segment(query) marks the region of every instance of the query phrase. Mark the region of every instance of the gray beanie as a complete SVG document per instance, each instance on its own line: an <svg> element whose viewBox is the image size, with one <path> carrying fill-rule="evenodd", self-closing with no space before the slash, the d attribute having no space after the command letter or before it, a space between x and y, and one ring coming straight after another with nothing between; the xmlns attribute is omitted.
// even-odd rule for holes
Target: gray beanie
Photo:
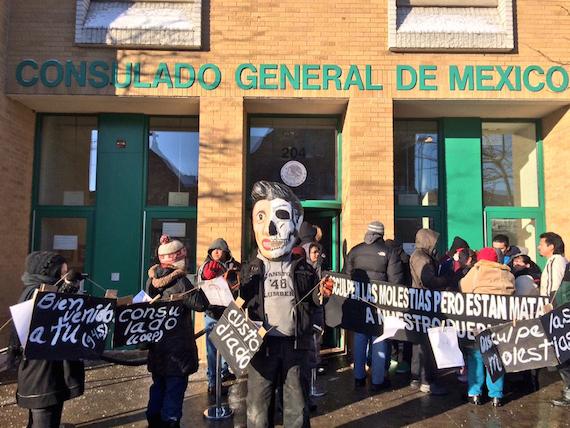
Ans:
<svg viewBox="0 0 570 428"><path fill-rule="evenodd" d="M384 224L379 221L372 221L368 226L368 231L382 235L384 235Z"/></svg>

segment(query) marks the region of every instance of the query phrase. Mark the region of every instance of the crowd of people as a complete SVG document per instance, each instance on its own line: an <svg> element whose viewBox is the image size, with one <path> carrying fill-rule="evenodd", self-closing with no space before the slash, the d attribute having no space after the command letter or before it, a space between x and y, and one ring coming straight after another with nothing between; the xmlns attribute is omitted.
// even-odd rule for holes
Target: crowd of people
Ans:
<svg viewBox="0 0 570 428"><path fill-rule="evenodd" d="M152 377L146 414L150 427L180 427L184 396L190 375L198 370L198 356L191 316L192 311L205 313L208 392L212 396L216 388L216 349L210 338L213 327L224 311L224 307L210 305L204 292L196 286L199 282L224 277L234 296L243 298L250 318L261 323L267 331L262 347L252 359L248 367L247 410L248 427L270 427L277 408L281 410L285 428L310 426L310 411L314 409L310 386L311 372L319 363L321 333L325 326L324 302L332 293L332 280L323 274L326 257L321 242L322 232L319 227L303 221L303 209L299 200L287 186L263 181L255 184L252 193L253 206L252 221L257 247L254 257L242 266L233 256L227 242L219 237L208 248L206 258L199 268L195 285L187 278L187 249L180 241L162 235L157 251L157 262L148 271L147 291L150 297L168 300L171 295L185 293L183 318L184 326L178 333L148 347L148 367ZM363 241L351 249L345 258L343 272L360 281L378 280L417 288L491 294L548 296L555 307L570 302L570 281L562 238L551 231L540 235L539 254L547 259L543 272L529 256L527 249L512 245L506 235L495 235L491 247L472 249L467 241L457 236L442 258L437 255L439 234L429 228L417 231L414 252L409 256L398 241L384 238L384 225L377 220L368 225ZM396 373L410 375L410 387L435 396L448 394L447 388L439 382L436 364L427 338L419 343L379 341L373 336L354 332L351 344L355 388L364 388L369 380L369 390L373 395L390 387L390 363L393 357L397 362ZM22 358L19 366L17 400L19 405L29 409L29 427L59 427L64 401L82 395L84 386L84 369L81 361L45 361ZM39 251L28 255L23 279L25 287L20 302L32 298L34 290L43 283L59 285L61 291L74 292L65 259L55 252ZM503 402L504 378L493 381L485 371L481 353L472 346L464 349L466 367L459 369L458 378L467 382L466 399L477 406L483 403L482 394L485 383L493 406L501 406ZM564 385L562 397L552 401L555 406L570 406L570 363L559 368ZM222 382L236 379L224 360L220 368ZM12 349L20 349L17 343Z"/></svg>

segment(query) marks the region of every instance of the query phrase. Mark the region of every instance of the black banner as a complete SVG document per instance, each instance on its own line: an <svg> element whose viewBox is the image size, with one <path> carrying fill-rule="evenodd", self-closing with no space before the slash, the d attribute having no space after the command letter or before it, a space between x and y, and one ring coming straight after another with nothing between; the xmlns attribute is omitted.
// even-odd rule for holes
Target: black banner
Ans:
<svg viewBox="0 0 570 428"><path fill-rule="evenodd" d="M228 363L236 376L241 376L245 374L248 365L252 358L262 345L263 337L260 333L256 324L247 318L244 312L235 302L231 302L224 312L221 318L215 325L209 337L217 349Z"/></svg>
<svg viewBox="0 0 570 428"><path fill-rule="evenodd" d="M127 345L136 345L146 343L156 343L167 337L176 333L182 322L182 316L184 312L183 303L179 301L173 302L158 302L151 304L147 302L118 307L116 311L114 335L113 340L114 347L119 347Z"/></svg>
<svg viewBox="0 0 570 428"><path fill-rule="evenodd" d="M332 295L328 300L325 307L326 324L330 327L341 327L345 329L373 336L379 336L383 333L382 322L379 311L368 303L335 295Z"/></svg>
<svg viewBox="0 0 570 428"><path fill-rule="evenodd" d="M87 295L70 294L51 292L38 292L36 298L31 320L28 339L25 348L25 356L29 359L59 360L98 359L104 349L106 338L114 318L116 299L111 299L94 297Z"/></svg>
<svg viewBox="0 0 570 428"><path fill-rule="evenodd" d="M455 327L460 339L474 341L474 332L514 319L518 320L533 319L543 315L543 307L548 301L547 297L524 296L512 296L481 294L470 294L446 291L436 291L412 288L378 281L360 282L352 280L348 275L331 272L326 272L334 281L333 294L364 303L358 306L364 313L358 316L357 319L371 321L373 316L377 321L384 316L396 316L406 323L405 331L400 332L394 337L399 340L421 341L429 328L444 325ZM347 318L337 312L342 308L353 311L357 307L341 304L330 299L325 308L327 323ZM354 327L354 331L365 331L371 327L363 324L360 328Z"/></svg>
<svg viewBox="0 0 570 428"><path fill-rule="evenodd" d="M498 350L492 339L492 333L489 329L476 336L476 344L482 355L485 367L490 375L493 382L495 382L506 373Z"/></svg>
<svg viewBox="0 0 570 428"><path fill-rule="evenodd" d="M541 317L541 321L547 337L552 343L557 358L561 365L570 359L570 305L564 305Z"/></svg>

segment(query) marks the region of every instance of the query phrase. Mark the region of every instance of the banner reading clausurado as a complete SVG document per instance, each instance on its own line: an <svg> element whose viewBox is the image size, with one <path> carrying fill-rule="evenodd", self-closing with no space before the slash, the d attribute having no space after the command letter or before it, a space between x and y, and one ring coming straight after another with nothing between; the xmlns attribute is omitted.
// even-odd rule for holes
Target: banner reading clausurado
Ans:
<svg viewBox="0 0 570 428"><path fill-rule="evenodd" d="M397 332L395 339L416 342L424 339L429 328L444 325L455 327L460 339L474 341L476 331L513 320L534 319L544 314L543 306L548 303L548 298L533 296L512 296L481 294L470 294L447 291L439 291L411 288L400 285L377 281L362 282L353 280L348 275L332 272L325 272L334 280L333 295L326 304L325 311L327 325L334 327L338 326L351 330L368 334L380 335L382 331L382 320L384 316L391 316L403 319L406 329Z"/></svg>

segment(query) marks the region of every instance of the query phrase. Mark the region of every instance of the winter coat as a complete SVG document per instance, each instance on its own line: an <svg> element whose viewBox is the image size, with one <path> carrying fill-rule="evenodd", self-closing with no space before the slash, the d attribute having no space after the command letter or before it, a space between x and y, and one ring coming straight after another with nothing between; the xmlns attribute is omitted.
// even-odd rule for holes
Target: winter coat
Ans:
<svg viewBox="0 0 570 428"><path fill-rule="evenodd" d="M463 249L462 253L466 253L468 249L469 251L469 246L467 242L459 236L455 236L451 246L449 250L441 259L439 263L438 272L438 276L444 277L449 275L452 276L457 271L462 269L458 261L454 261L454 255L459 249Z"/></svg>
<svg viewBox="0 0 570 428"><path fill-rule="evenodd" d="M515 291L515 279L508 266L500 263L486 260L480 260L473 266L467 274L460 282L460 288L462 293L468 293L506 295L512 295Z"/></svg>
<svg viewBox="0 0 570 428"><path fill-rule="evenodd" d="M396 240L391 240L389 239L385 241L386 245L393 250L402 263L403 277L402 284L410 288L412 281L411 283L410 264L410 256L403 250L403 246L400 242Z"/></svg>
<svg viewBox="0 0 570 428"><path fill-rule="evenodd" d="M295 309L295 349L306 350L313 349L312 311L321 304L318 287L309 294L319 280L313 268L302 258L292 261L293 282L295 295L295 303L299 303ZM240 296L245 300L244 309L248 309L249 317L255 321L264 321L265 317L264 296L265 269L264 262L256 257L242 269L242 284L240 288ZM299 302L303 298L303 302Z"/></svg>
<svg viewBox="0 0 570 428"><path fill-rule="evenodd" d="M212 243L208 249L208 254L198 271L197 279L202 280L206 280L213 279L217 277L225 275L228 271L233 270L239 272L241 269L241 264L234 259L227 243L224 239L218 238ZM225 309L225 307L215 306L210 306L205 311L206 315L214 319L219 320ZM221 249L226 254L225 261L221 261L215 262L212 258L211 254L214 249ZM237 292L232 292L233 294L237 294Z"/></svg>
<svg viewBox="0 0 570 428"><path fill-rule="evenodd" d="M564 277L562 282L554 297L553 302L554 307L562 306L570 302L570 265L568 265L566 269Z"/></svg>
<svg viewBox="0 0 570 428"><path fill-rule="evenodd" d="M398 284L403 284L404 280L404 273L402 261L394 249L387 246L383 238L378 235L378 238L370 244L363 242L353 247L347 256L346 263L344 267L344 271L351 276L352 279L360 281L367 281L372 280L388 282Z"/></svg>
<svg viewBox="0 0 570 428"><path fill-rule="evenodd" d="M540 287L540 294L543 296L550 296L558 290L564 276L566 269L567 261L563 255L559 254L554 254L553 256L549 257L541 276Z"/></svg>
<svg viewBox="0 0 570 428"><path fill-rule="evenodd" d="M38 360L30 360L23 358L20 363L18 371L18 385L16 395L18 406L31 409L42 408L62 403L65 401L82 395L84 391L85 372L83 362L63 360L56 361ZM51 262L62 256L52 252L43 251L31 253L26 260L27 270L22 277L25 288L19 299L19 303L23 302L32 298L34 291L40 287L42 283L55 284L58 280L53 276L58 268ZM13 349L19 348L19 341L14 330L12 342L16 344ZM42 266L48 268L43 270Z"/></svg>
<svg viewBox="0 0 570 428"><path fill-rule="evenodd" d="M415 288L421 288L435 290L445 290L448 286L446 278L437 276L438 264L434 256L435 248L440 235L436 232L429 229L420 229L416 235L416 247L410 258L410 268L412 280L412 286Z"/></svg>
<svg viewBox="0 0 570 428"><path fill-rule="evenodd" d="M198 371L198 356L196 342L194 336L194 328L191 315L191 310L203 312L208 304L207 299L201 289L184 296L183 312L181 316L182 323L175 334L149 346L147 366L149 372L161 376L187 376ZM163 268L158 265L154 265L148 270L147 292L152 299L160 293L162 301L168 301L172 295L186 292L194 288L183 270L168 268Z"/></svg>

